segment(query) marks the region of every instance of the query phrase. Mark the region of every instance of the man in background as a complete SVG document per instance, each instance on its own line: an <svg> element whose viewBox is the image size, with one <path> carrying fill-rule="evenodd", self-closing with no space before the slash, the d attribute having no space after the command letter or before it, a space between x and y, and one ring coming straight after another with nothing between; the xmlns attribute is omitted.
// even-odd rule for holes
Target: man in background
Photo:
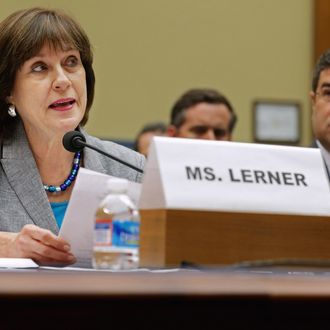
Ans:
<svg viewBox="0 0 330 330"><path fill-rule="evenodd" d="M234 128L237 121L237 118L233 108L227 98L216 90L212 89L191 89L184 93L175 103L172 109L170 124L167 130L168 136L173 137L193 138L200 139L216 140L231 141Z"/></svg>
<svg viewBox="0 0 330 330"><path fill-rule="evenodd" d="M312 105L312 125L316 146L320 148L323 157L329 173L330 173L330 49L321 55L314 69L312 83L312 90L310 94Z"/></svg>
<svg viewBox="0 0 330 330"><path fill-rule="evenodd" d="M135 140L133 148L136 152L137 151L147 157L149 148L149 146L154 135L155 136L162 136L166 135L167 126L164 123L160 122L157 122L153 123L149 123L144 126L138 134Z"/></svg>

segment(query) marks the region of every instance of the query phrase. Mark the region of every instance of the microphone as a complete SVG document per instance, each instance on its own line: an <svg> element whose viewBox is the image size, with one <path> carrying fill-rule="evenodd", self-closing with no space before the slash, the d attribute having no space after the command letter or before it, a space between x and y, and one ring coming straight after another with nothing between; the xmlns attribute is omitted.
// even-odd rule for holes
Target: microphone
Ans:
<svg viewBox="0 0 330 330"><path fill-rule="evenodd" d="M81 132L77 131L68 131L63 137L63 138L62 142L65 149L71 152L77 152L83 150L84 147L87 147L112 159L137 171L143 174L143 170L125 161L107 153L104 151L94 146L87 143L86 144L86 139L85 137Z"/></svg>

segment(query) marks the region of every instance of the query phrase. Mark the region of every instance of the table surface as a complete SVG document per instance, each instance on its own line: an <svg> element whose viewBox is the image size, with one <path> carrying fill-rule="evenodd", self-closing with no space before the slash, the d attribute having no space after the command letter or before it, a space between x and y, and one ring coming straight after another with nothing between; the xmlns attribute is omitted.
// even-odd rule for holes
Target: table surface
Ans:
<svg viewBox="0 0 330 330"><path fill-rule="evenodd" d="M315 298L330 299L330 269L275 269L238 270L234 271L222 270L210 270L206 271L192 270L145 271L141 270L136 272L115 272L70 270L39 268L40 269L6 270L0 270L0 296L18 296L62 295L71 296L85 295L102 296L118 296L122 295L129 296L193 296L200 297L204 296L215 297L240 297L245 296L264 297L276 299L308 299Z"/></svg>
<svg viewBox="0 0 330 330"><path fill-rule="evenodd" d="M275 330L286 328L303 330L328 328L330 321L330 269L265 268L261 269L237 270L220 269L204 270L180 270L163 272L155 271L121 272L111 272L76 270L46 269L42 268L27 270L0 270L0 281L1 329L46 329L50 330L67 329L101 329L107 322L111 322L112 327L154 329L178 329L218 329L221 324L221 329L260 329Z"/></svg>

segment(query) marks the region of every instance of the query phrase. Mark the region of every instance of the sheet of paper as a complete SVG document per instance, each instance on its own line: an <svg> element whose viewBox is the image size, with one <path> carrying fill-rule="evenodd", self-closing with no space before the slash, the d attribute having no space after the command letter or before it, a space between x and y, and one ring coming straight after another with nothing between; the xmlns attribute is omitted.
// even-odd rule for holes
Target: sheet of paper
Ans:
<svg viewBox="0 0 330 330"><path fill-rule="evenodd" d="M179 268L161 269L155 269L141 268L125 270L121 270L99 269L86 268L74 267L58 267L44 266L40 266L40 269L48 270L52 270L56 271L57 270L62 272L65 271L74 271L95 272L100 272L121 273L137 273L141 272L156 273L170 273L187 271L200 271L198 270L189 270L185 269L185 270Z"/></svg>
<svg viewBox="0 0 330 330"><path fill-rule="evenodd" d="M94 217L97 208L103 197L105 196L106 182L111 176L103 174L93 171L81 168L77 177L75 184L59 235L65 239L70 243L72 253L77 257L77 262L73 266L82 267L86 267L90 268L92 266L91 261L92 255L93 239ZM128 194L136 205L140 194L140 184L129 181Z"/></svg>
<svg viewBox="0 0 330 330"><path fill-rule="evenodd" d="M37 268L40 266L31 259L27 258L0 258L0 268L8 268L12 269L25 268Z"/></svg>

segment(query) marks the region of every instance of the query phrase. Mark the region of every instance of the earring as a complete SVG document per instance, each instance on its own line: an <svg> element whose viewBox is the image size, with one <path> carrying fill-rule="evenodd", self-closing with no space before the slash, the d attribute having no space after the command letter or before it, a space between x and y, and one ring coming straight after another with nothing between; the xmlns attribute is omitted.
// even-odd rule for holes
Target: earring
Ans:
<svg viewBox="0 0 330 330"><path fill-rule="evenodd" d="M10 106L9 104L8 110L8 114L12 117L16 117L17 113L16 115L15 107L12 103Z"/></svg>

